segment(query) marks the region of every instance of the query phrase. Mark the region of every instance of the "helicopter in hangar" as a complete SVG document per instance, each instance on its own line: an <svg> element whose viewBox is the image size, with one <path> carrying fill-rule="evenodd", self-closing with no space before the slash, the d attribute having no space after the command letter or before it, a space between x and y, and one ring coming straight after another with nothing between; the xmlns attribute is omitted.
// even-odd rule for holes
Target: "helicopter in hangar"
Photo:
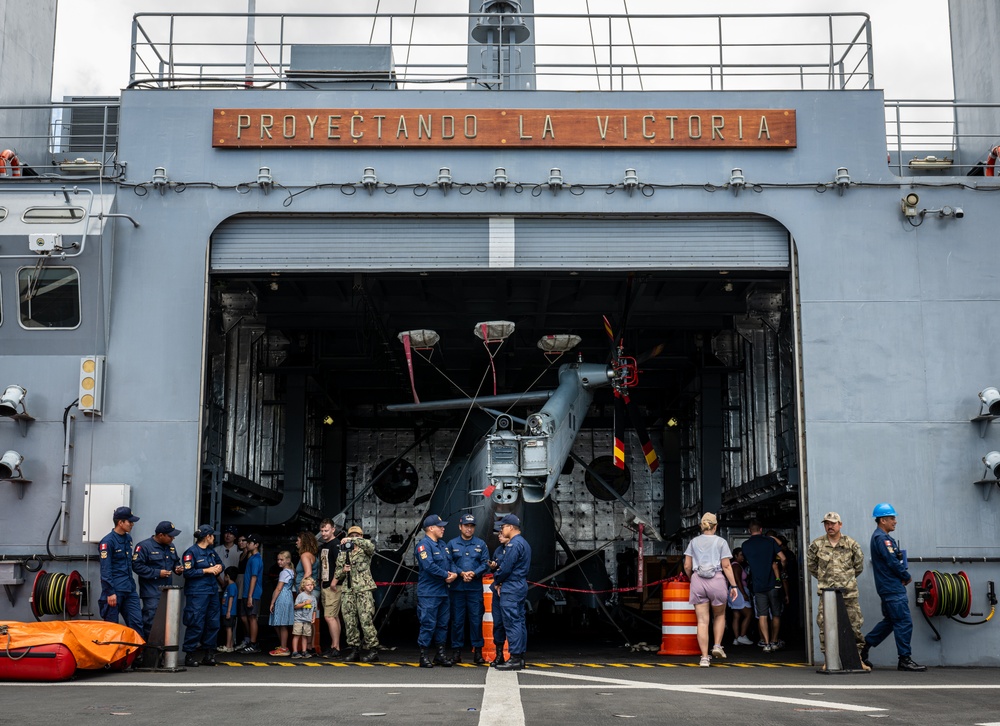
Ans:
<svg viewBox="0 0 1000 726"><path fill-rule="evenodd" d="M661 539L654 525L605 480L605 476L573 455L572 447L586 417L597 389L610 386L614 395L614 467L625 469L625 416L627 412L643 450L645 461L652 473L659 467L659 460L630 391L638 384L639 370L636 358L624 355L621 331L616 336L606 316L603 324L612 346L607 364L585 363L581 357L558 368L558 384L554 389L503 394L495 394L421 402L412 379L412 351L433 349L439 339L435 331L422 330L404 331L398 336L404 347L410 366L414 403L387 405L388 412L405 413L477 408L492 417L492 424L473 446L470 454L454 458L445 472L443 490L452 493L449 502L436 495L431 501L432 510L436 507L444 511L479 510L484 516L478 517L477 534L488 539L494 518L511 511L523 517L526 505L542 503L548 499L571 458L584 466L591 477L624 506L633 523L642 525L652 538ZM473 331L483 342L492 360L503 341L513 333L514 323L507 321L477 322ZM537 344L551 362L570 352L582 340L575 334L545 335ZM516 407L541 407L521 418L508 412Z"/></svg>

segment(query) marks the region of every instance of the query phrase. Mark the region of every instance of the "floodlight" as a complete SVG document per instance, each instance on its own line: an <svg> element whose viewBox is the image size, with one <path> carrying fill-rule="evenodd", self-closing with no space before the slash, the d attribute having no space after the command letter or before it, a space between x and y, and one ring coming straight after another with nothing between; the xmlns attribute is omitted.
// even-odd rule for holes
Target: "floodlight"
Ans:
<svg viewBox="0 0 1000 726"><path fill-rule="evenodd" d="M996 479L1000 480L1000 451L990 451L982 460L986 467L987 473L990 473Z"/></svg>
<svg viewBox="0 0 1000 726"><path fill-rule="evenodd" d="M268 193L273 184L273 177L270 168L266 166L261 166L258 171L257 182L258 187L266 194Z"/></svg>
<svg viewBox="0 0 1000 726"><path fill-rule="evenodd" d="M729 182L729 187L733 190L734 196L738 194L741 189L745 186L746 182L745 177L741 168L732 168L731 175Z"/></svg>
<svg viewBox="0 0 1000 726"><path fill-rule="evenodd" d="M161 194L164 194L169 183L169 179L164 167L155 167L151 182L153 186L159 190Z"/></svg>
<svg viewBox="0 0 1000 726"><path fill-rule="evenodd" d="M639 179L636 170L631 168L629 168L624 171L623 186L628 192L630 196L639 184Z"/></svg>
<svg viewBox="0 0 1000 726"><path fill-rule="evenodd" d="M453 183L453 178L449 167L441 167L436 182L439 188L446 194L448 189L452 187Z"/></svg>
<svg viewBox="0 0 1000 726"><path fill-rule="evenodd" d="M496 167L493 179L493 187L502 193L503 189L508 185L509 181L505 167Z"/></svg>
<svg viewBox="0 0 1000 726"><path fill-rule="evenodd" d="M978 394L983 406L983 413L987 412L991 415L1000 416L1000 391L995 387L987 387Z"/></svg>
<svg viewBox="0 0 1000 726"><path fill-rule="evenodd" d="M549 188L555 193L564 186L564 178L560 168L551 168L548 181Z"/></svg>
<svg viewBox="0 0 1000 726"><path fill-rule="evenodd" d="M851 178L846 167L839 167L836 172L834 182L837 186L840 194L842 195L851 182Z"/></svg>
<svg viewBox="0 0 1000 726"><path fill-rule="evenodd" d="M378 183L378 179L376 175L374 167L366 167L364 170L361 183L368 191L370 195L373 193Z"/></svg>
<svg viewBox="0 0 1000 726"><path fill-rule="evenodd" d="M908 218L916 217L918 213L917 206L919 203L919 196L914 193L909 193L901 199L901 210L904 216Z"/></svg>
<svg viewBox="0 0 1000 726"><path fill-rule="evenodd" d="M8 450L0 459L0 480L11 480L17 478L22 478L20 466L24 459L24 457L16 451L12 450Z"/></svg>
<svg viewBox="0 0 1000 726"><path fill-rule="evenodd" d="M24 411L24 405L23 400L26 394L26 389L18 385L9 385L0 396L0 416L11 417L17 415L19 405Z"/></svg>

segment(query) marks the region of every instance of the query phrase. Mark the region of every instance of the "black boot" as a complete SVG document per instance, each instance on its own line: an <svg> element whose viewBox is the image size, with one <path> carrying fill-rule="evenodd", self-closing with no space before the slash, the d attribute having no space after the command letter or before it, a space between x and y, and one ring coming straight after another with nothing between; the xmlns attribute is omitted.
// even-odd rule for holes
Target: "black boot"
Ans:
<svg viewBox="0 0 1000 726"><path fill-rule="evenodd" d="M489 664L494 667L498 667L506 662L503 653L503 643L498 643L500 644L495 644L496 654L494 659Z"/></svg>
<svg viewBox="0 0 1000 726"><path fill-rule="evenodd" d="M210 651L203 657L201 661L201 665L208 666L216 666L217 664L215 654Z"/></svg>
<svg viewBox="0 0 1000 726"><path fill-rule="evenodd" d="M197 652L192 652L186 654L184 662L184 666L188 668L194 668L199 667L200 663L197 657Z"/></svg>
<svg viewBox="0 0 1000 726"><path fill-rule="evenodd" d="M419 663L419 667L424 668L433 668L434 666L433 662L429 658L427 649L423 648L420 650Z"/></svg>
<svg viewBox="0 0 1000 726"><path fill-rule="evenodd" d="M897 669L901 671L920 672L926 671L926 666L917 664L911 657L908 656L899 658Z"/></svg>
<svg viewBox="0 0 1000 726"><path fill-rule="evenodd" d="M365 663L370 663L375 662L379 660L378 653L377 649L372 649L364 651L360 658L360 662Z"/></svg>
<svg viewBox="0 0 1000 726"><path fill-rule="evenodd" d="M451 659L453 664L458 664L462 663L462 653L460 648L453 648Z"/></svg>
<svg viewBox="0 0 1000 726"><path fill-rule="evenodd" d="M863 664L869 668L873 667L871 661L870 663L869 657L871 646L867 641L860 651L860 659Z"/></svg>
<svg viewBox="0 0 1000 726"><path fill-rule="evenodd" d="M525 665L523 654L517 654L511 653L511 659L500 665L496 666L497 670L512 671L518 671L523 669Z"/></svg>
<svg viewBox="0 0 1000 726"><path fill-rule="evenodd" d="M349 646L346 650L341 652L341 660L348 662L357 662L359 657L358 651L357 647L353 646Z"/></svg>
<svg viewBox="0 0 1000 726"><path fill-rule="evenodd" d="M474 647L472 650L473 654L473 663L476 665L482 665L486 662L482 655L482 648L478 648Z"/></svg>
<svg viewBox="0 0 1000 726"><path fill-rule="evenodd" d="M453 661L449 658L447 656L445 652L445 645L439 644L433 662L435 665L439 665L445 667L452 667Z"/></svg>

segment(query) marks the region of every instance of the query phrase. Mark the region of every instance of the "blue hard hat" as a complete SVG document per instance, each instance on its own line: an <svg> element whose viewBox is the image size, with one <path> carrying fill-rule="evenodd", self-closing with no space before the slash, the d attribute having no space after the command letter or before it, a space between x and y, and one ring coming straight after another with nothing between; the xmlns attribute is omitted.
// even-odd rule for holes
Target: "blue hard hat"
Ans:
<svg viewBox="0 0 1000 726"><path fill-rule="evenodd" d="M895 517L897 514L893 506L887 502L883 502L876 505L873 510L872 516L876 519L883 517Z"/></svg>

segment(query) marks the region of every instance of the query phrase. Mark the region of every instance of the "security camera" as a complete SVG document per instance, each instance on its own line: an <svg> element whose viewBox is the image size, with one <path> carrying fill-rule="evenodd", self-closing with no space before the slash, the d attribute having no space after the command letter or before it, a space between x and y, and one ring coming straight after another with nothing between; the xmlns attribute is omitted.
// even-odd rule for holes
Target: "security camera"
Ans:
<svg viewBox="0 0 1000 726"><path fill-rule="evenodd" d="M956 207L954 211L954 214L955 218L959 218L959 219L964 217L964 210L960 207Z"/></svg>

